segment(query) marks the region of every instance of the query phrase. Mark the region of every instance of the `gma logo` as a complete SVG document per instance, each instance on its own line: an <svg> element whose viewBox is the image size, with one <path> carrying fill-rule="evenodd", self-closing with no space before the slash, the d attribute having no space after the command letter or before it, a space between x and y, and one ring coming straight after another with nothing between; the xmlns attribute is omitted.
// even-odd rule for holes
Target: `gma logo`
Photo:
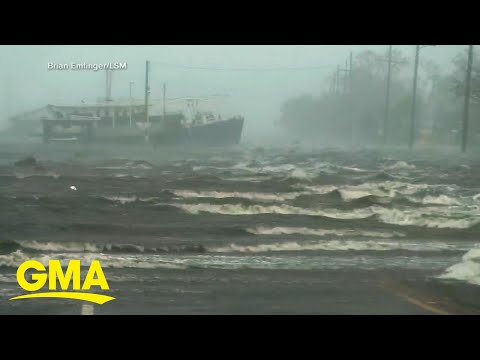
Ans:
<svg viewBox="0 0 480 360"><path fill-rule="evenodd" d="M48 269L48 274L44 265L38 261L32 260L27 260L18 267L16 275L17 281L20 287L27 291L36 293L32 293L14 297L9 300L14 300L34 298L62 298L87 301L98 304L102 304L115 299L114 297L98 294L86 292L81 292L78 290L89 290L94 286L98 286L102 290L109 290L109 286L99 261L94 259L91 264L82 285L81 282L81 264L80 260L70 260L65 272L63 271L60 260L49 260ZM31 275L31 283L25 279L25 273L31 269L38 271ZM57 291L57 279L61 290L69 290L70 283L73 282L72 291ZM41 289L46 285L48 279L48 292L35 292Z"/></svg>

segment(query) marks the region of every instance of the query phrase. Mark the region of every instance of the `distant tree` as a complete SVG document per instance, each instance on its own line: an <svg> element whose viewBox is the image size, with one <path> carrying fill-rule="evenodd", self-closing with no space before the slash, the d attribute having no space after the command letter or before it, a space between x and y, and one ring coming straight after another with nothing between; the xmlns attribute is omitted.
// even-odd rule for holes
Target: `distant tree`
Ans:
<svg viewBox="0 0 480 360"><path fill-rule="evenodd" d="M304 95L286 101L282 106L280 123L293 134L304 137L309 137L325 143L338 142L350 142L353 127L354 137L356 142L371 144L379 142L382 138L381 134L385 112L385 94L386 88L388 49L383 54L368 50L363 51L356 56L353 63L352 83L350 88L349 76L345 79L346 83L341 82L340 87L336 92L331 89L320 96ZM392 58L396 62L392 64L391 93L391 103L392 109L398 101L408 95L411 86L406 87L396 74L409 63L398 49L393 49ZM404 106L398 107L404 112L398 117L407 118L410 110ZM328 81L332 80L331 76Z"/></svg>
<svg viewBox="0 0 480 360"><path fill-rule="evenodd" d="M420 65L419 63L419 68L426 74L426 78L430 80L438 80L441 76L441 68L438 64L433 61L429 59L427 59L421 58Z"/></svg>
<svg viewBox="0 0 480 360"><path fill-rule="evenodd" d="M455 67L452 77L452 86L451 88L454 94L459 97L463 97L465 92L465 85L467 66L468 55L467 54L467 49L457 54L453 62ZM472 101L476 103L480 103L480 64L478 60L478 57L474 51L472 67L472 80L471 97Z"/></svg>
<svg viewBox="0 0 480 360"><path fill-rule="evenodd" d="M357 55L355 59L355 67L362 72L367 72L372 77L376 77L380 79L385 79L387 74L388 64L388 50L387 48L383 54L379 54L371 50L364 50ZM392 55L391 74L394 75L399 72L409 64L409 62L400 50L393 48L392 51Z"/></svg>

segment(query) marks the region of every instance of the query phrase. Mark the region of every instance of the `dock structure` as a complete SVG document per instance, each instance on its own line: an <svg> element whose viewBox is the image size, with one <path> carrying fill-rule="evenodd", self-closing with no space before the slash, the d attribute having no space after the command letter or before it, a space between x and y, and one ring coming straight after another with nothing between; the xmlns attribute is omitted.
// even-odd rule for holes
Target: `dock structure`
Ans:
<svg viewBox="0 0 480 360"><path fill-rule="evenodd" d="M80 116L76 118L58 119L42 119L43 135L43 143L49 143L51 139L64 140L69 140L69 138L57 138L55 129L59 128L64 129L68 129L75 128L79 131L71 133L75 139L79 139L86 141L88 141L92 139L94 135L94 130L97 126L97 122L101 119L94 117L84 116Z"/></svg>
<svg viewBox="0 0 480 360"><path fill-rule="evenodd" d="M38 133L42 133L43 142L48 143L53 140L57 141L66 140L88 141L95 137L97 130L101 128L105 129L128 128L132 128L132 119L134 122L143 121L144 107L140 104L134 104L131 102L103 102L105 103L85 104L69 106L48 105L39 109L16 115L10 119L18 126L29 129Z"/></svg>

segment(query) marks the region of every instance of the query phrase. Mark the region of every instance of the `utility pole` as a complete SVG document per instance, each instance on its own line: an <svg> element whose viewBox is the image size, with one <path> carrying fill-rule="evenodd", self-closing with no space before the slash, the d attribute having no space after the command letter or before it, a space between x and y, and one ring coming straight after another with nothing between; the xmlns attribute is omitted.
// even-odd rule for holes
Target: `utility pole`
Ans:
<svg viewBox="0 0 480 360"><path fill-rule="evenodd" d="M410 133L409 142L409 149L412 149L414 144L415 136L416 124L415 120L416 100L417 89L418 71L419 59L420 45L416 45L415 54L414 72L413 91L413 95L411 113Z"/></svg>
<svg viewBox="0 0 480 360"><path fill-rule="evenodd" d="M391 75L392 53L392 45L389 45L388 56L387 78L386 91L385 115L384 117L383 136L383 142L385 146L387 142L387 136L389 128L389 119L390 97Z"/></svg>
<svg viewBox="0 0 480 360"><path fill-rule="evenodd" d="M338 84L339 86L339 67L337 64L337 69L335 75L335 85L334 89L335 89L334 91L336 94L339 87Z"/></svg>
<svg viewBox="0 0 480 360"><path fill-rule="evenodd" d="M112 101L111 94L112 83L112 79L113 71L110 69L106 69L106 86L105 103L106 109L112 113L112 128L115 128L116 125L115 120L115 108L114 106L108 107L108 103Z"/></svg>
<svg viewBox="0 0 480 360"><path fill-rule="evenodd" d="M418 75L419 57L420 49L430 46L437 46L435 45L416 45L415 56L414 73L413 90L413 94L411 114L410 134L409 143L409 148L412 149L414 145L416 129L416 123L415 119L416 111L416 103L417 87Z"/></svg>
<svg viewBox="0 0 480 360"><path fill-rule="evenodd" d="M106 69L106 83L105 92L106 90L105 95L105 103L107 103L109 98L109 71L110 70Z"/></svg>
<svg viewBox="0 0 480 360"><path fill-rule="evenodd" d="M350 110L350 141L353 146L354 120L354 113L353 106L354 102L353 91L353 52L350 52L349 61L349 84Z"/></svg>
<svg viewBox="0 0 480 360"><path fill-rule="evenodd" d="M165 105L166 97L166 83L164 83L163 86L163 119L164 125L166 122L166 103Z"/></svg>
<svg viewBox="0 0 480 360"><path fill-rule="evenodd" d="M111 92L112 86L113 70L109 69L106 69L106 92L105 101L108 102L112 101Z"/></svg>
<svg viewBox="0 0 480 360"><path fill-rule="evenodd" d="M348 82L350 69L348 67L348 61L345 68L340 68L338 65L337 70L337 75L339 92L341 92L340 82L342 79L343 83L343 94L347 94ZM343 73L343 78L339 77L342 76L339 74Z"/></svg>
<svg viewBox="0 0 480 360"><path fill-rule="evenodd" d="M145 121L148 125L149 123L149 112L148 105L150 89L149 86L149 66L150 64L148 60L146 62L146 66L145 85Z"/></svg>
<svg viewBox="0 0 480 360"><path fill-rule="evenodd" d="M352 91L353 85L352 87L353 81L353 52L350 52L349 62L350 80L350 93L352 93Z"/></svg>
<svg viewBox="0 0 480 360"><path fill-rule="evenodd" d="M469 45L468 52L468 61L466 74L465 87L465 96L463 116L463 122L462 145L462 152L466 152L468 139L469 114L469 106L471 91L471 79L473 56L473 45Z"/></svg>
<svg viewBox="0 0 480 360"><path fill-rule="evenodd" d="M135 82L134 81L130 81L129 84L129 95L130 109L129 120L130 124L130 128L132 128L132 104L133 100L132 95L132 87Z"/></svg>
<svg viewBox="0 0 480 360"><path fill-rule="evenodd" d="M380 61L387 61L387 70L386 89L385 106L385 110L383 126L383 142L385 146L388 139L387 137L389 133L390 123L389 117L390 113L391 84L392 70L392 65L397 64L405 64L407 61L400 59L393 59L393 46L389 45L386 59L382 58L379 58Z"/></svg>
<svg viewBox="0 0 480 360"><path fill-rule="evenodd" d="M10 121L11 114L12 98L12 83L10 75L6 80L6 94L5 99L6 105L5 103L6 115L6 120L9 121Z"/></svg>
<svg viewBox="0 0 480 360"><path fill-rule="evenodd" d="M150 122L149 117L149 113L148 104L150 88L149 87L149 62L147 59L146 64L145 87L145 126L146 138L146 142L148 142L148 130L147 126L149 126Z"/></svg>

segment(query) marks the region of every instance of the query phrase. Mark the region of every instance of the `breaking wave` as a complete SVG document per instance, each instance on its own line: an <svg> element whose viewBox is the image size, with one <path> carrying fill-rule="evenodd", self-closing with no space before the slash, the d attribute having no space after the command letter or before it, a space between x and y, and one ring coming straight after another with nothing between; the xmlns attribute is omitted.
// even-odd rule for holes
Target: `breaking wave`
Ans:
<svg viewBox="0 0 480 360"><path fill-rule="evenodd" d="M209 213L227 215L252 215L267 214L290 215L323 216L327 218L348 220L365 219L374 216L381 222L387 224L403 226L415 226L431 228L443 228L466 229L480 223L480 218L478 211L474 212L470 209L455 209L454 213L434 207L415 209L406 209L388 208L376 205L344 211L332 208L317 209L303 208L284 204L280 205L262 205L222 204L222 205L206 203L192 204L184 204L176 203L172 205L188 213L193 214Z"/></svg>
<svg viewBox="0 0 480 360"><path fill-rule="evenodd" d="M35 240L31 241L0 242L0 249L4 248L2 252L4 254L12 253L19 250L24 252L33 253L45 252L52 253L120 253L124 254L141 253L149 254L150 253L203 253L207 249L202 245L196 244L174 245L170 245L154 247L147 247L139 245L129 244L108 244L81 242L40 242Z"/></svg>
<svg viewBox="0 0 480 360"><path fill-rule="evenodd" d="M412 164L408 164L407 162L403 161L398 161L392 165L385 167L386 169L391 170L412 170L416 169L416 166Z"/></svg>
<svg viewBox="0 0 480 360"><path fill-rule="evenodd" d="M314 194L325 194L333 191L338 190L344 200L349 200L372 195L380 197L390 197L392 198L398 195L413 195L431 189L436 189L440 186L424 184L413 184L397 181L392 181L375 182L367 182L356 185L319 185L313 186L311 185L297 184L292 187L301 190L308 191Z"/></svg>
<svg viewBox="0 0 480 360"><path fill-rule="evenodd" d="M420 203L426 205L461 205L460 201L454 198L441 194L443 195L435 196L425 196L425 197L421 199L417 199L413 197L409 197L408 199L413 202L418 203Z"/></svg>
<svg viewBox="0 0 480 360"><path fill-rule="evenodd" d="M222 253L229 252L251 252L256 253L282 251L286 252L297 251L391 251L395 250L420 251L443 251L450 250L459 251L456 246L447 244L440 242L420 243L398 242L363 241L343 240L330 240L328 241L302 242L277 242L264 244L248 245L242 245L232 244L210 249L210 251Z"/></svg>
<svg viewBox="0 0 480 360"><path fill-rule="evenodd" d="M59 252L100 252L102 249L102 247L96 244L84 242L64 242L60 243L54 242L48 242L44 243L36 241L16 241L23 249L27 249L40 251Z"/></svg>
<svg viewBox="0 0 480 360"><path fill-rule="evenodd" d="M296 215L321 216L338 219L361 219L366 218L372 215L372 213L368 208L364 209L358 209L348 212L332 209L325 210L317 209L311 209L301 208L283 204L279 205L264 206L262 205L251 205L227 204L219 205L206 203L194 204L180 204L178 203L173 205L191 214L199 214L204 212L227 215L246 215L269 214Z"/></svg>
<svg viewBox="0 0 480 360"><path fill-rule="evenodd" d="M418 226L430 228L443 228L466 229L480 223L480 218L477 214L465 212L462 216L461 218L455 217L447 212L440 211L436 208L406 209L389 209L381 207L377 207L373 206L372 209L377 215L379 220L387 224L390 224L404 226Z"/></svg>
<svg viewBox="0 0 480 360"><path fill-rule="evenodd" d="M176 190L171 191L177 196L185 198L242 198L252 200L280 201L282 201L294 199L303 194L299 192L285 193L277 193L279 194L271 193L243 192L228 192L206 191L177 190Z"/></svg>
<svg viewBox="0 0 480 360"><path fill-rule="evenodd" d="M461 262L450 267L446 270L444 274L440 275L439 278L444 279L451 279L463 281L476 285L480 285L480 247L476 247L468 251L463 257Z"/></svg>
<svg viewBox="0 0 480 360"><path fill-rule="evenodd" d="M124 256L107 254L89 253L75 253L74 258L80 260L82 266L89 266L93 260L100 260L103 268L131 268L154 269L160 268L169 269L184 269L185 266L162 260L162 259L155 255L151 257L145 256L140 257L133 255L122 255ZM50 260L60 260L62 266L67 266L72 257L72 253L62 254L55 254L32 256L26 254L20 250L18 250L13 253L6 255L0 255L0 267L11 267L16 268L22 263L28 260L33 260L38 261L47 267Z"/></svg>
<svg viewBox="0 0 480 360"><path fill-rule="evenodd" d="M123 205L131 203L138 201L143 202L149 202L159 199L156 197L139 197L135 195L131 195L133 196L103 196L103 198L110 201L119 203ZM170 195L167 191L162 194Z"/></svg>
<svg viewBox="0 0 480 360"><path fill-rule="evenodd" d="M61 176L55 172L51 171L43 172L27 172L15 171L15 177L18 179L23 179L33 177L50 177L56 179L57 179Z"/></svg>
<svg viewBox="0 0 480 360"><path fill-rule="evenodd" d="M219 252L214 254L199 256L186 255L181 257L168 255L137 255L93 254L89 253L75 254L75 258L81 261L82 266L89 266L93 260L100 260L103 268L128 269L157 269L180 270L192 268L229 269L297 269L301 270L322 269L337 269L348 268L369 270L379 268L402 268L425 269L437 268L442 265L437 259L431 260L427 257L411 256L406 263L404 256L379 257L366 255L333 256L329 254L312 256L281 256L280 252L275 256L265 256L258 252L259 256L253 255L249 256L229 254L225 255ZM50 259L58 259L65 267L71 258L71 254L58 254L32 257L25 254L21 251L7 255L0 255L0 267L5 266L16 268L26 260L36 260L47 266Z"/></svg>
<svg viewBox="0 0 480 360"><path fill-rule="evenodd" d="M135 196L105 196L104 198L111 201L118 202L122 204L125 204L137 201L138 198Z"/></svg>
<svg viewBox="0 0 480 360"><path fill-rule="evenodd" d="M334 191L338 189L336 186L330 185L318 185L316 186L299 184L293 186L294 188L306 190L312 193L313 194L326 194Z"/></svg>
<svg viewBox="0 0 480 360"><path fill-rule="evenodd" d="M255 235L296 235L319 236L330 236L332 235L342 237L365 237L384 238L405 237L406 235L402 233L396 232L367 231L350 229L314 229L303 227L270 227L258 226L258 227L247 229L247 231Z"/></svg>
<svg viewBox="0 0 480 360"><path fill-rule="evenodd" d="M153 169L153 165L150 163L146 161L140 160L135 160L133 161L127 161L126 163L119 165L114 165L98 166L94 168L96 169L107 170L149 170Z"/></svg>

